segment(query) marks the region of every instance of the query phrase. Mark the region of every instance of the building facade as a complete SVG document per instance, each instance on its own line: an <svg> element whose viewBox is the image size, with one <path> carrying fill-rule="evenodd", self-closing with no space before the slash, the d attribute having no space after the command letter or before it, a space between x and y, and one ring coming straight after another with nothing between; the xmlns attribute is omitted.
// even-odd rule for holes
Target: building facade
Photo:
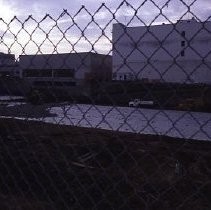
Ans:
<svg viewBox="0 0 211 210"><path fill-rule="evenodd" d="M0 53L0 76L8 76L17 77L21 76L19 74L19 70L18 65L16 61L15 56L14 54L8 54Z"/></svg>
<svg viewBox="0 0 211 210"><path fill-rule="evenodd" d="M119 23L113 25L113 80L140 80L152 82L194 83L205 83L211 84L211 22L199 22L193 18L189 20L181 20L174 24L167 24L146 26L134 27L127 27L124 25Z"/></svg>
<svg viewBox="0 0 211 210"><path fill-rule="evenodd" d="M21 55L19 63L21 71L21 77L32 85L32 87L51 87L59 89L66 89L76 94L83 92L87 94L89 83L94 80L99 82L102 81L111 80L112 74L112 61L111 56L92 53L90 52L83 53L76 53L54 54L25 55Z"/></svg>

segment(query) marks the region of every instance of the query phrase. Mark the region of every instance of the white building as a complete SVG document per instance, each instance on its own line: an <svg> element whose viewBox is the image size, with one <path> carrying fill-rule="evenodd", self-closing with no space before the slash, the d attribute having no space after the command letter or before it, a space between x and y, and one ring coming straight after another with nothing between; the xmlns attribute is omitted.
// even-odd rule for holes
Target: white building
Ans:
<svg viewBox="0 0 211 210"><path fill-rule="evenodd" d="M146 26L134 27L127 27L119 23L113 25L113 80L131 80L136 79L141 80L167 82L186 83L211 83L211 22L199 22L194 19L188 20L181 20L174 24L167 24Z"/></svg>
<svg viewBox="0 0 211 210"><path fill-rule="evenodd" d="M52 54L23 55L21 55L19 63L21 71L21 77L32 85L32 87L42 88L51 87L59 89L66 89L76 94L83 92L89 92L88 87L91 81L95 80L99 81L104 81L111 80L112 70L112 61L111 56L99 54L88 52L83 53L74 53Z"/></svg>

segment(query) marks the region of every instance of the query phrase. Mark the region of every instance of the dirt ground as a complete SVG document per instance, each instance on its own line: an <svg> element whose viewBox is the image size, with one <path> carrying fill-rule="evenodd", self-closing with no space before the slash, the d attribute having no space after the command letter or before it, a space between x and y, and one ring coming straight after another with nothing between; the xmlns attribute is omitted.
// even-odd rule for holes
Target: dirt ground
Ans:
<svg viewBox="0 0 211 210"><path fill-rule="evenodd" d="M211 210L211 142L176 139L168 137L115 132L96 129L80 128L48 124L37 122L8 119L0 119L0 209L4 210L11 209L32 210L45 209L49 210L84 209L105 209L170 210L178 209L185 210Z"/></svg>

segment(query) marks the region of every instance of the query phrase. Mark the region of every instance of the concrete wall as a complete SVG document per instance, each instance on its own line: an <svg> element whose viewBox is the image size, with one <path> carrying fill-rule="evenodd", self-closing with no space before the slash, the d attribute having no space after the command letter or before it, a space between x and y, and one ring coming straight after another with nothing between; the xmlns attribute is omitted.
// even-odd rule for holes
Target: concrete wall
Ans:
<svg viewBox="0 0 211 210"><path fill-rule="evenodd" d="M70 69L75 71L75 79L77 79L81 80L85 79L86 74L91 73L97 72L98 74L102 75L106 73L111 75L112 69L111 60L111 56L107 55L102 55L96 54L89 52L85 53L76 53L62 54L40 55L21 55L19 65L20 63L20 68L24 71L28 69L42 69L43 71L49 69Z"/></svg>
<svg viewBox="0 0 211 210"><path fill-rule="evenodd" d="M15 55L13 54L8 54L0 53L0 75L2 76L7 75L12 76L19 77L19 70L18 65L15 59Z"/></svg>
<svg viewBox="0 0 211 210"><path fill-rule="evenodd" d="M76 54L60 54L30 55L21 55L20 58L20 62L19 62L22 72L28 69L42 69L43 71L47 69L74 69L75 73L75 78L78 79L84 79L84 76L86 72L90 72L90 58L88 53L80 53Z"/></svg>
<svg viewBox="0 0 211 210"><path fill-rule="evenodd" d="M114 24L113 29L113 67L114 79L120 80L129 79L142 79L147 78L150 80L157 80L171 82L200 83L211 83L211 22L200 23L193 19L192 20L180 21L175 24L170 24L156 25L148 27L143 26L137 27L126 27L121 24Z"/></svg>
<svg viewBox="0 0 211 210"><path fill-rule="evenodd" d="M72 94L76 93L76 95L81 93L84 95L89 95L90 91L90 85L92 81L98 81L111 80L112 70L112 61L111 56L107 55L101 55L89 52L85 53L57 54L47 55L24 55L20 56L20 67L22 71L22 78L30 83L34 86L38 88L43 87L51 87L62 89L67 89ZM67 70L74 73L72 73L66 76L55 76L55 72L61 72L61 70ZM26 75L26 72L30 71L37 72L37 76L32 74L33 75ZM47 71L43 74L41 73Z"/></svg>

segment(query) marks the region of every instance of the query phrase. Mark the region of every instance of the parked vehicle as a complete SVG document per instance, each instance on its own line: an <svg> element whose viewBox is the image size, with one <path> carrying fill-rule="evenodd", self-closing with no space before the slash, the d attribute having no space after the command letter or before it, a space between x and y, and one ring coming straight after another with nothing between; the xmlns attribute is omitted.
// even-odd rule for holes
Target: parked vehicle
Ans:
<svg viewBox="0 0 211 210"><path fill-rule="evenodd" d="M202 99L194 98L196 99L192 98L188 98L184 100L179 103L178 108L180 110L186 110L190 111L199 110L204 107L204 103Z"/></svg>
<svg viewBox="0 0 211 210"><path fill-rule="evenodd" d="M130 107L134 107L147 106L153 106L154 104L154 102L149 100L150 101L146 100L135 99L131 101L130 100L129 105Z"/></svg>

